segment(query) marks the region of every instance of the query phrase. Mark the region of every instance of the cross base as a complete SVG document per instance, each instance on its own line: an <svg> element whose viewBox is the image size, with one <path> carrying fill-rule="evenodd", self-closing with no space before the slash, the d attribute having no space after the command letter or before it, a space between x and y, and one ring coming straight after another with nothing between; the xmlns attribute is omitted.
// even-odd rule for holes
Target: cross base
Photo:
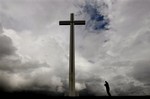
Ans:
<svg viewBox="0 0 150 99"><path fill-rule="evenodd" d="M76 90L75 94L72 94L68 92L66 92L64 96L68 96L72 97L79 96L79 94Z"/></svg>

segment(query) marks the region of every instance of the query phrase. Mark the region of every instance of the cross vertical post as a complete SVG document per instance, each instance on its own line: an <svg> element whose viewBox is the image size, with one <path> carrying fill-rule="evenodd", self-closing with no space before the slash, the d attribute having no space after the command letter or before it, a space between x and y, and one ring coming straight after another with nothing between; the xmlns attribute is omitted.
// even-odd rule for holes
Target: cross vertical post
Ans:
<svg viewBox="0 0 150 99"><path fill-rule="evenodd" d="M70 25L70 51L69 66L69 80L70 78L69 83L69 93L71 96L75 96L75 57L74 46L75 48L74 43L74 22L73 24L74 20L74 14L71 14L70 17L70 22L71 20Z"/></svg>
<svg viewBox="0 0 150 99"><path fill-rule="evenodd" d="M75 42L74 29L74 25L85 25L85 21L81 20L74 21L74 15L72 12L70 16L70 21L59 21L59 25L70 25L70 42L69 57L69 96L76 96L75 85Z"/></svg>

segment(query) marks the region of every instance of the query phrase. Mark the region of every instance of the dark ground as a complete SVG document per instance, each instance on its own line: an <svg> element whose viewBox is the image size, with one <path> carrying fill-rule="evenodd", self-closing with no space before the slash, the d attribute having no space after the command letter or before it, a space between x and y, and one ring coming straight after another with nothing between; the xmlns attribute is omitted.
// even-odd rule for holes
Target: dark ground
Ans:
<svg viewBox="0 0 150 99"><path fill-rule="evenodd" d="M22 98L35 98L38 97L36 98L42 97L42 98L46 97L57 96L59 97L60 95L60 97L66 95L64 93L60 93L49 91L37 91L29 90L26 90L22 91L14 91L10 92L6 91L0 91L0 97L3 97L8 98L6 97L13 98L15 97L19 98L17 97ZM79 92L80 96L94 96L94 94L93 94L87 90L83 90Z"/></svg>
<svg viewBox="0 0 150 99"><path fill-rule="evenodd" d="M9 99L11 98L16 99L16 98L21 99L34 98L34 99L41 98L39 99L49 98L49 99L53 97L57 98L59 97L64 98L66 98L66 96L64 97L64 93L59 93L48 91L33 91L30 90L26 91L14 91L12 92L0 91L0 97L1 99L5 99L9 98ZM105 96L98 96L94 97L94 93L93 95L90 91L86 90L83 90L79 92L79 97L76 98L92 98L90 99L96 98L100 99L107 98L112 98L116 99L117 98L122 98L120 99L124 98L126 99L130 98L134 99L134 98L138 99L136 98L143 98L141 99L146 98L150 99L149 98L149 96L111 96L113 97Z"/></svg>

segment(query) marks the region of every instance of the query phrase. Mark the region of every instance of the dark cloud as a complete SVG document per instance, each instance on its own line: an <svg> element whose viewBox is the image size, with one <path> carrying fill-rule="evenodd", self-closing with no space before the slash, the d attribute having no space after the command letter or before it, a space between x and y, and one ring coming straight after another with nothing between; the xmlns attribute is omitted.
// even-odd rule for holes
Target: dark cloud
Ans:
<svg viewBox="0 0 150 99"><path fill-rule="evenodd" d="M16 49L13 45L12 40L8 37L4 35L0 35L0 58L2 58L6 56L15 54Z"/></svg>
<svg viewBox="0 0 150 99"><path fill-rule="evenodd" d="M145 84L150 84L150 61L140 61L136 63L129 75L133 77L135 79Z"/></svg>
<svg viewBox="0 0 150 99"><path fill-rule="evenodd" d="M15 54L16 48L15 48L11 39L11 38L8 37L8 36L1 34L5 31L3 31L3 27L1 23L0 24L0 59L6 56L13 55Z"/></svg>
<svg viewBox="0 0 150 99"><path fill-rule="evenodd" d="M100 82L95 82L97 83L93 82L86 82L85 84L85 88L79 91L80 96L106 96L107 94L105 92L103 85L100 84Z"/></svg>
<svg viewBox="0 0 150 99"><path fill-rule="evenodd" d="M137 84L135 80L133 80L129 79L129 78L128 76L118 75L112 78L111 79L110 81L109 79L110 91L111 95L114 96L137 96L146 95L146 91L142 85Z"/></svg>
<svg viewBox="0 0 150 99"><path fill-rule="evenodd" d="M14 73L23 72L21 73L25 72L29 72L35 70L33 69L37 69L41 67L49 68L50 66L48 64L44 63L40 63L36 61L37 62L32 61L26 62L22 62L21 59L9 59L3 58L5 59L1 59L0 62L0 70L9 72Z"/></svg>
<svg viewBox="0 0 150 99"><path fill-rule="evenodd" d="M0 34L3 33L3 28L1 22L0 25Z"/></svg>
<svg viewBox="0 0 150 99"><path fill-rule="evenodd" d="M138 86L134 85L134 82L126 83L125 82L123 83L118 82L117 85L118 86L114 86L116 87L111 90L113 96L140 96L145 94L144 90L142 89L145 89L141 86Z"/></svg>

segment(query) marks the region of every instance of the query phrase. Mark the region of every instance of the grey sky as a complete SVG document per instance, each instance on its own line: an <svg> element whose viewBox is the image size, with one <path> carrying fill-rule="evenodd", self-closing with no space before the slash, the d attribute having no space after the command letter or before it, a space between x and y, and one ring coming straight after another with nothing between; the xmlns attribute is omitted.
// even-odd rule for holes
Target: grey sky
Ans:
<svg viewBox="0 0 150 99"><path fill-rule="evenodd" d="M75 18L85 20L89 22L86 26L75 26L76 38L76 78L77 82L76 85L77 90L89 89L97 95L106 95L104 84L105 79L110 83L110 85L112 95L150 95L149 79L150 71L149 67L150 52L149 47L150 49L150 15L149 11L150 7L150 0L0 0L0 88L8 90L17 90L34 89L49 90L59 92L65 91L65 87L68 79L68 53L69 27L65 26L59 26L59 20L68 20L70 13L75 13ZM99 15L103 15L105 19L109 19L109 30L100 29L98 30L94 30L93 26L98 25L100 21L92 21L90 11L84 11L85 7L96 11Z"/></svg>

